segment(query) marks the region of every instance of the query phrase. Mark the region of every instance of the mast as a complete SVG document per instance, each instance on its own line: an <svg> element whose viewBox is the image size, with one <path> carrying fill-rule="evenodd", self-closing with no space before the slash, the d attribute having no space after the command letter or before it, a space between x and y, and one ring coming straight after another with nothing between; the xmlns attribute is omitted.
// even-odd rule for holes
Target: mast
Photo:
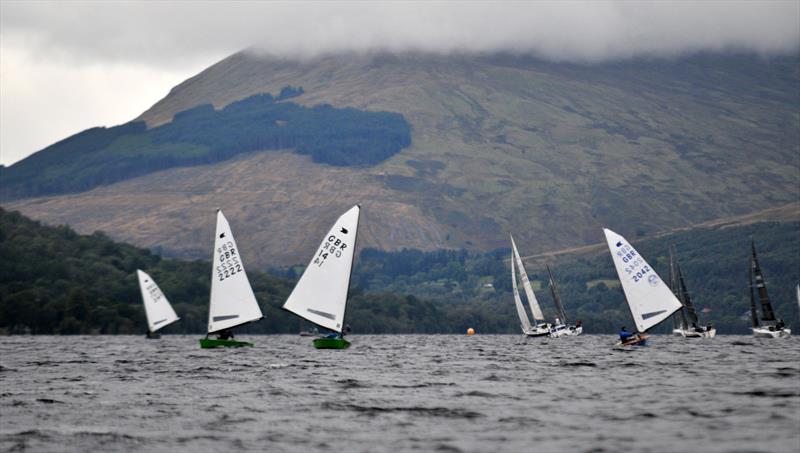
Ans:
<svg viewBox="0 0 800 453"><path fill-rule="evenodd" d="M559 314L561 318L562 323L567 324L567 319L563 305L559 296L559 294L549 266L546 263L546 268L548 273L549 279L549 283L550 291Z"/></svg>
<svg viewBox="0 0 800 453"><path fill-rule="evenodd" d="M353 258L350 263L350 270L348 278L347 287L347 291L345 297L345 304L342 316L342 325L343 323L341 334L343 338L347 325L345 321L346 315L346 303L349 298L350 290L350 284L351 284L355 258L356 257L355 252L357 245L358 236L357 232L360 219L360 204L357 204L358 209L358 213L356 217L356 234L353 243Z"/></svg>
<svg viewBox="0 0 800 453"><path fill-rule="evenodd" d="M762 311L761 321L775 321L774 313L769 299L764 281L763 274L757 260L756 252L754 244L754 241L751 241L753 270L753 274L761 305Z"/></svg>
<svg viewBox="0 0 800 453"><path fill-rule="evenodd" d="M676 264L677 275L680 287L681 295L680 299L686 308L686 312L688 313L689 319L693 326L697 325L699 321L689 293L681 270L678 264ZM681 310L682 316L683 314L683 310Z"/></svg>
<svg viewBox="0 0 800 453"><path fill-rule="evenodd" d="M754 295L753 269L754 267L752 257L750 261L749 272L749 282L750 304L752 324L754 328L759 327L759 323L756 306Z"/></svg>

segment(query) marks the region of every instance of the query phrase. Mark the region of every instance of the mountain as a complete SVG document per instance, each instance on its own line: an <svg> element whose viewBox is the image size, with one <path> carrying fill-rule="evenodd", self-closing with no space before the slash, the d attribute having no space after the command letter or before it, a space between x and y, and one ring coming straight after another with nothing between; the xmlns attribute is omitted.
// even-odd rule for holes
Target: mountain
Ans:
<svg viewBox="0 0 800 453"><path fill-rule="evenodd" d="M360 245L385 250L459 248L484 251L506 246L508 231L526 243L531 254L600 242L602 225L634 238L793 203L800 199L800 133L796 124L800 99L800 59L796 56L765 59L750 56L705 54L671 60L635 60L598 64L554 63L512 54L452 55L413 53L336 54L309 59L278 58L240 51L182 83L126 127L133 129L107 142L51 147L0 172L3 204L47 223L68 223L81 232L106 231L111 237L186 258L206 257L215 207L223 207L237 231L249 239L253 265L264 267L307 262L318 238L341 211L358 202L364 207ZM225 122L223 146L196 138L230 110L268 93L277 105L303 115L286 120L268 113L238 110L249 120ZM294 132L289 138L254 141L249 138L288 125ZM314 131L315 152L304 152L297 139L307 131ZM327 128L310 111L328 108L336 120ZM25 188L41 174L48 175L47 190ZM340 158L366 149L365 159ZM353 118L364 118L351 130L335 126L354 123ZM139 165L135 156L156 156ZM162 131L177 129L190 133L169 135ZM73 176L89 184L72 183Z"/></svg>

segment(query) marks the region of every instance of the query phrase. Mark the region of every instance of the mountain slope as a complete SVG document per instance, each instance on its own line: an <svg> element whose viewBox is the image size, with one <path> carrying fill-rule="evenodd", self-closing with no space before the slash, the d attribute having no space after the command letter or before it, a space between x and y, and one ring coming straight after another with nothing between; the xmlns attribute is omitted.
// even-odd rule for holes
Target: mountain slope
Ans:
<svg viewBox="0 0 800 453"><path fill-rule="evenodd" d="M411 124L411 146L378 164L366 167L335 168L292 155L253 153L210 165L167 170L75 195L17 200L8 206L45 221L71 224L82 232L100 228L115 237L183 256L204 256L211 214L216 206L239 211L240 227L256 232L261 246L255 262L263 266L304 262L328 223L352 203L363 202L369 231L361 245L390 249L409 247L425 249L468 247L487 250L506 245L508 230L532 245L530 253L597 242L601 225L629 235L651 233L795 202L800 198L800 138L797 127L800 77L798 57L763 60L754 57L704 55L671 61L634 61L596 65L557 64L507 55L457 55L405 54L331 55L308 60L277 59L244 52L229 57L178 86L138 118L152 128L169 123L175 114L208 102L219 109L258 93L277 93L284 86L303 86L304 93L291 101L310 106L320 104L399 113ZM235 181L222 178L230 171L242 171Z"/></svg>

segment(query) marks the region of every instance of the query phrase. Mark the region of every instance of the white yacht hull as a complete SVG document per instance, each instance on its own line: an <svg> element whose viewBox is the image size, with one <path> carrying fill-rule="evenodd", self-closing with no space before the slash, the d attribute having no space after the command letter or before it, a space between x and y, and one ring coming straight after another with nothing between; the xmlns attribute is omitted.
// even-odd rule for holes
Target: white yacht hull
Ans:
<svg viewBox="0 0 800 453"><path fill-rule="evenodd" d="M754 337L759 338L788 338L791 334L791 329L787 328L779 329L775 329L772 325L767 327L752 328L753 333Z"/></svg>
<svg viewBox="0 0 800 453"><path fill-rule="evenodd" d="M708 330L701 331L697 331L693 329L683 329L679 328L677 329L673 329L673 336L678 336L686 338L714 338L716 335L716 329L713 328Z"/></svg>
<svg viewBox="0 0 800 453"><path fill-rule="evenodd" d="M541 325L532 327L532 329L523 333L528 337L550 337L550 324L543 324Z"/></svg>
<svg viewBox="0 0 800 453"><path fill-rule="evenodd" d="M577 327L575 326L567 326L562 324L555 327L551 329L549 334L551 338L558 338L564 336L577 336L582 334L582 326Z"/></svg>

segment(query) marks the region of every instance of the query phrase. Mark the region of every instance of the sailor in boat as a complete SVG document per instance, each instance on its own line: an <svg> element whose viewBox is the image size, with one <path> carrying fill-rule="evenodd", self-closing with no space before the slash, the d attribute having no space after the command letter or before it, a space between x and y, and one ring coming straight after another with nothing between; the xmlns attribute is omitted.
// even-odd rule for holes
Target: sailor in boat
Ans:
<svg viewBox="0 0 800 453"><path fill-rule="evenodd" d="M628 332L625 326L623 326L620 331L619 335L620 339L621 342L624 343L633 338L635 335L634 333Z"/></svg>
<svg viewBox="0 0 800 453"><path fill-rule="evenodd" d="M217 334L217 339L222 340L226 340L233 339L234 337L233 331L230 329L226 329L221 331Z"/></svg>

